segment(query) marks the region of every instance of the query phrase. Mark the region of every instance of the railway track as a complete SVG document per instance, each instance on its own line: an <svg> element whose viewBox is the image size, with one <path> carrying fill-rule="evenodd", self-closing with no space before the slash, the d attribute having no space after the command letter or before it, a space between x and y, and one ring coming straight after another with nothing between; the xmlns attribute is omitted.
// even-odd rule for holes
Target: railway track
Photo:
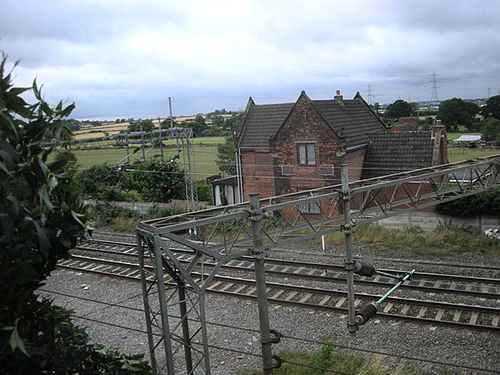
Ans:
<svg viewBox="0 0 500 375"><path fill-rule="evenodd" d="M389 297L377 316L431 324L499 331L500 309L493 307L442 302L412 298ZM133 244L97 241L81 244L75 250L86 252L93 251L101 257L93 257L73 254L72 258L59 262L58 267L81 272L85 272L139 281L140 275L138 264L134 261L137 255ZM276 282L267 282L269 302L345 313L347 309L347 296L346 291ZM428 279L420 279L417 285L407 285L406 288L436 292L443 283L447 285L446 292L474 295L484 299L498 298L500 280L492 279L485 279L489 284L475 289L469 277L460 277L458 281L452 279L453 275L445 275L441 281L431 282L437 275L421 273L420 277ZM267 267L266 273L283 276L308 279L323 279L323 281L341 281L345 280L332 274L335 272L342 273L339 269L340 265L321 265L322 269L314 268L319 264L290 261L271 259ZM211 292L243 298L256 299L255 280L248 278L221 274L216 277L207 290ZM229 271L254 271L249 260L241 259L228 263ZM380 294L366 293L356 293L356 305L361 306L377 299ZM188 262L192 254L183 249L178 249L180 260ZM386 286L389 282L382 280L372 280L370 286ZM132 261L104 258L102 255L128 258ZM193 272L193 277L207 277L201 272ZM356 283L367 281L360 278ZM427 282L434 285L420 285ZM204 265L210 268L210 263ZM461 282L467 282L459 287ZM149 281L153 281L152 275Z"/></svg>
<svg viewBox="0 0 500 375"><path fill-rule="evenodd" d="M467 276L441 274L420 272L416 272L411 280L405 283L402 289L427 292L437 294L447 293L458 294L480 298L496 299L500 298L500 279L482 278ZM266 274L281 279L298 279L313 280L321 282L328 282L345 283L345 277L344 266L339 264L330 264L266 258ZM105 241L93 241L77 246L77 250L86 251L133 258L137 258L137 252L134 244L128 243ZM223 271L232 272L254 272L254 264L251 257L241 257L243 258L228 263L221 267ZM363 277L355 275L356 284L369 286L386 288L394 285L394 280L380 275L373 277ZM183 264L191 261L192 251L184 249L174 249L176 253L183 255L180 259ZM380 269L382 271L403 275L405 271ZM209 267L216 265L209 261L204 264Z"/></svg>

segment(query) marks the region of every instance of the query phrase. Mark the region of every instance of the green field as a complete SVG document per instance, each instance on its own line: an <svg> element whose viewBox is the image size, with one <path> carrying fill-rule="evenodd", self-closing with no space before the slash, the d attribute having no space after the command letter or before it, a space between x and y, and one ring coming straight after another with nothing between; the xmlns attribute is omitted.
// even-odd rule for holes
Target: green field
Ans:
<svg viewBox="0 0 500 375"><path fill-rule="evenodd" d="M450 163L474 158L495 155L500 155L500 150L496 149L491 149L469 148L448 148L448 158Z"/></svg>
<svg viewBox="0 0 500 375"><path fill-rule="evenodd" d="M194 167L194 178L197 180L202 180L211 175L218 174L219 170L215 163L217 152L217 148L215 144L211 145L199 145L195 144L192 148L193 161ZM124 149L105 149L78 151L73 151L78 161L79 169L87 169L94 165L105 164L113 165L124 159L126 155ZM166 157L171 158L176 154L176 151L171 149L165 149L164 153ZM154 155L160 155L160 150L156 148L145 155L149 158ZM131 156L131 161L139 160L142 155L140 151ZM178 162L183 168L184 159L181 151Z"/></svg>
<svg viewBox="0 0 500 375"><path fill-rule="evenodd" d="M192 145L195 180L201 180L211 175L218 174L219 170L215 163L217 152L217 145L224 143L224 137L202 137L198 138L193 138ZM73 151L77 157L80 169L87 169L94 165L106 163L113 166L125 157L125 149L121 148L117 149L103 149L97 150ZM500 150L468 148L448 148L448 154L449 162L453 162L486 156L500 154ZM176 151L170 148L164 150L166 157L172 157L175 155ZM154 155L160 155L160 149L153 149L147 155L148 158ZM141 156L140 150L131 157L131 161L139 160ZM454 139L464 133L448 133L449 139ZM167 146L176 145L174 140L164 141ZM181 151L179 162L182 167L184 159ZM473 135L478 133L469 133Z"/></svg>

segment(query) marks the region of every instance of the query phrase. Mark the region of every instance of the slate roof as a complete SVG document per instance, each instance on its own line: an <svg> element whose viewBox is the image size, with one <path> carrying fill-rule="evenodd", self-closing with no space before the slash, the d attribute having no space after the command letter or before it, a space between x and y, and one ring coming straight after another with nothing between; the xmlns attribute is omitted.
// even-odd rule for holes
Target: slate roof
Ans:
<svg viewBox="0 0 500 375"><path fill-rule="evenodd" d="M295 103L282 103L280 104L252 105L246 115L246 120L243 122L244 126L241 130L239 147L269 147L269 138L275 134L290 112L294 104Z"/></svg>
<svg viewBox="0 0 500 375"><path fill-rule="evenodd" d="M388 132L368 134L370 142L366 154L361 179L383 176L384 175L422 168L432 166L433 143L431 131L415 131L413 132Z"/></svg>
<svg viewBox="0 0 500 375"><path fill-rule="evenodd" d="M322 115L337 135L346 139L346 146L349 147L357 146L368 142L368 133L381 132L386 130L384 126L376 116L367 106L361 98L357 98L350 100L343 100L340 102L337 100L312 100L313 105Z"/></svg>
<svg viewBox="0 0 500 375"><path fill-rule="evenodd" d="M369 108L362 98L357 94L355 98L351 100L311 100L312 105L319 113L337 135L345 139L347 147L357 146L368 142L367 134L372 132L385 131L385 127L381 121ZM248 108L245 121L243 123L243 127L239 129L239 147L269 147L269 138L275 135L293 107L294 103L271 104L265 105L255 105L252 100L252 104Z"/></svg>

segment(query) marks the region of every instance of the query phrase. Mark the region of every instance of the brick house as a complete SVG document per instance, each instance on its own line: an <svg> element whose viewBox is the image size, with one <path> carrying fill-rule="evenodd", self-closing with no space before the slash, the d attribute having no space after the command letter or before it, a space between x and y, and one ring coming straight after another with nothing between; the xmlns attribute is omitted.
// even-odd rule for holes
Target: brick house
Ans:
<svg viewBox="0 0 500 375"><path fill-rule="evenodd" d="M236 136L236 147L238 170L238 183L243 201L247 201L250 194L259 193L263 198L340 183L340 166L345 163L349 168L349 179L352 181L446 163L446 133L444 127L439 125L431 132L389 132L382 121L358 93L350 100L344 99L338 90L333 100L311 100L303 90L295 103L287 103L258 105L249 97L244 117ZM320 208L309 208L311 213Z"/></svg>

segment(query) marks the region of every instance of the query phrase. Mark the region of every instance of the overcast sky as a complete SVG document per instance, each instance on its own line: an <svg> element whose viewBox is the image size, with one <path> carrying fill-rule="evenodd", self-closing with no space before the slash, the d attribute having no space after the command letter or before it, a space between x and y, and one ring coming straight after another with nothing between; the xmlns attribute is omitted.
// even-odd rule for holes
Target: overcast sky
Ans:
<svg viewBox="0 0 500 375"><path fill-rule="evenodd" d="M454 97L475 98L498 94L500 89L500 0L383 1L285 0L281 1L237 0L222 1L169 0L1 0L0 5L0 49L8 54L10 61L22 60L14 72L17 85L29 85L35 77L44 85L44 97L53 103L60 99L76 103L75 118L157 117L168 115L168 97L172 96L174 115L201 113L219 109L242 109L251 95L257 104L295 101L303 89L313 99L331 98L337 88L349 99L358 91L368 100L369 84L377 102L390 103L397 99L430 100L432 72L437 73L439 99Z"/></svg>

